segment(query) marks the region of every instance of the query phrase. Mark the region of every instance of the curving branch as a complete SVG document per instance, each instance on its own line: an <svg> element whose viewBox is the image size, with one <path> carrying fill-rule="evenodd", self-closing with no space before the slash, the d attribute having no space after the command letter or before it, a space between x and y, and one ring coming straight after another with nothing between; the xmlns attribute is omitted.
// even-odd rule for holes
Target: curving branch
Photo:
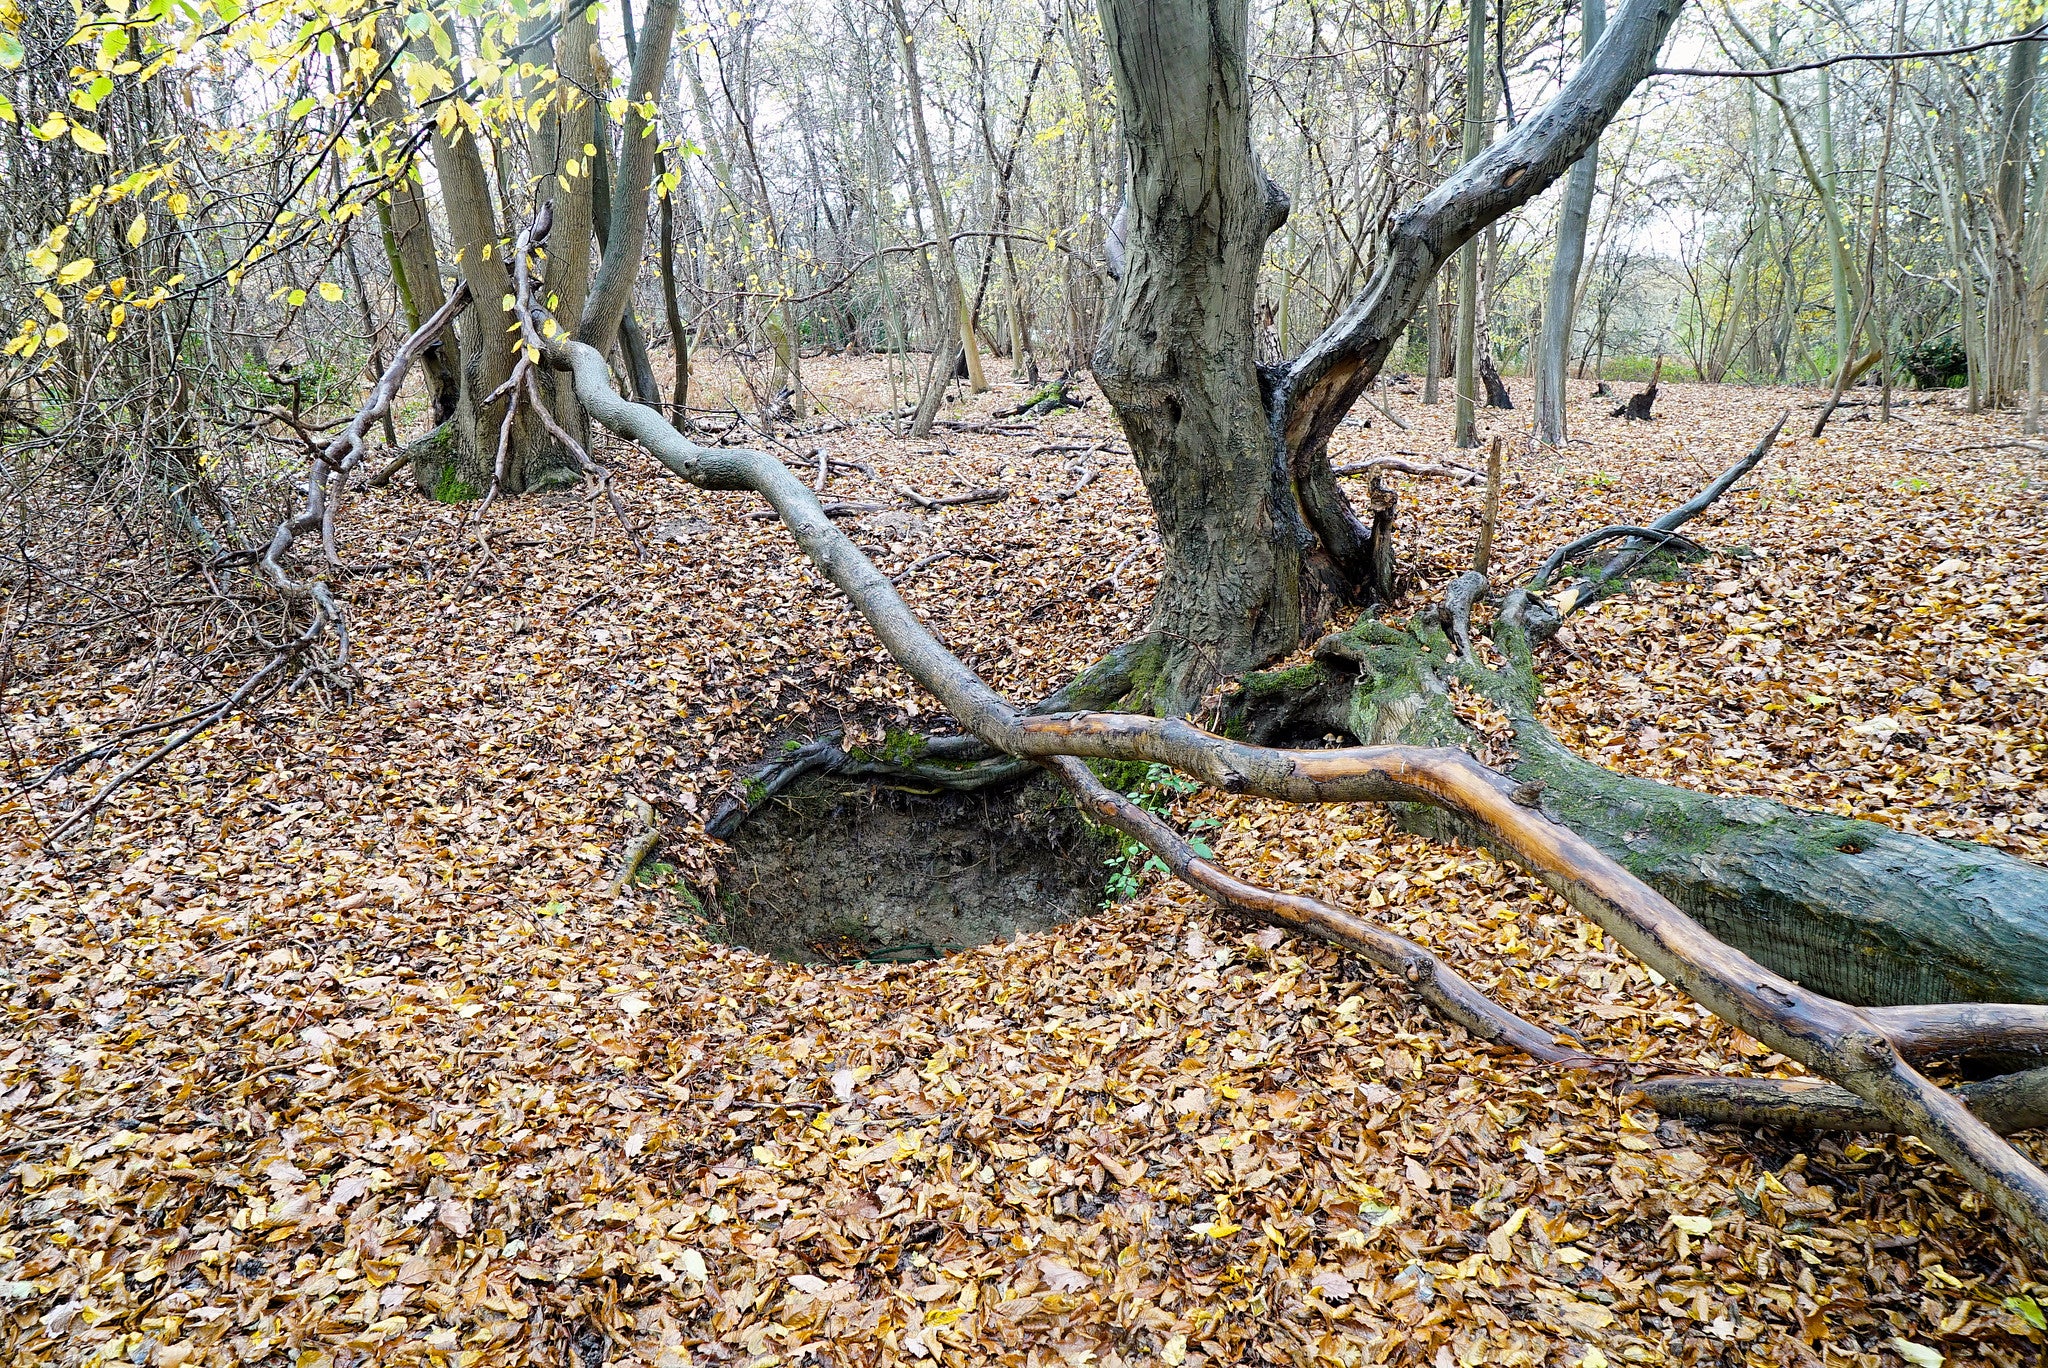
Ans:
<svg viewBox="0 0 2048 1368"><path fill-rule="evenodd" d="M171 754L214 727L258 696L267 697L293 680L288 668L312 654L330 629L339 643L335 665L346 664L348 649L347 623L323 577L295 578L282 562L301 536L318 530L327 566L339 566L333 523L338 506L337 491L367 455L366 437L371 426L389 412L408 370L470 301L467 285L461 286L400 345L361 408L337 436L316 451L306 475L304 504L282 520L256 563L264 579L290 601L311 603L311 619L303 632L275 647L269 660L220 701L167 720L125 730L99 746L53 769L41 782L112 754L122 740L183 725L177 733L103 784L60 823L50 838L57 842L83 826L117 792Z"/></svg>
<svg viewBox="0 0 2048 1368"><path fill-rule="evenodd" d="M1616 524L1599 529L1562 546L1550 554L1529 582L1528 589L1539 590L1546 587L1551 577L1569 560L1608 542L1622 537L1647 541L1653 549L1676 541L1691 551L1704 553L1706 548L1694 541L1675 532L1625 524Z"/></svg>
<svg viewBox="0 0 2048 1368"><path fill-rule="evenodd" d="M1085 764L1068 756L1040 760L1102 821L1149 848L1175 876L1224 907L1291 930L1302 931L1355 951L1379 968L1399 976L1419 996L1480 1039L1514 1047L1543 1062L1569 1067L1622 1068L1619 1062L1560 1047L1559 1039L1494 1003L1458 973L1420 945L1319 900L1265 889L1237 879L1200 854L1164 821L1103 784Z"/></svg>
<svg viewBox="0 0 2048 1368"><path fill-rule="evenodd" d="M1484 472L1453 464L1419 463L1395 457L1377 457L1365 461L1332 466L1332 474L1340 477L1370 475L1383 471L1405 474L1419 478L1446 478L1466 486L1482 483L1486 477Z"/></svg>
<svg viewBox="0 0 2048 1368"><path fill-rule="evenodd" d="M1548 104L1452 176L1392 226L1383 263L1373 279L1280 378L1275 410L1290 451L1321 448L1358 396L1379 371L1443 263L1485 226L1535 197L1565 173L1603 131L1638 84L1647 77L1684 0L1627 0L1572 78Z"/></svg>

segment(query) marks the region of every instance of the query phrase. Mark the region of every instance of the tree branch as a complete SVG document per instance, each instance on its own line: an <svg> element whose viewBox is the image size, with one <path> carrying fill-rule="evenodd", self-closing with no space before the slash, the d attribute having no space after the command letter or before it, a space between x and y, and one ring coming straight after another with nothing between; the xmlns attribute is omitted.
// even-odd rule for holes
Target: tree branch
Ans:
<svg viewBox="0 0 2048 1368"><path fill-rule="evenodd" d="M1627 0L1584 62L1555 98L1501 141L1471 161L1393 225L1384 262L1373 280L1283 374L1275 406L1290 451L1323 443L1382 365L1424 296L1439 267L1482 228L1529 201L1560 177L1601 134L1627 98L1648 74L1684 0Z"/></svg>
<svg viewBox="0 0 2048 1368"><path fill-rule="evenodd" d="M1649 74L1655 76L1673 76L1752 79L1769 78L1822 69L1849 62L1891 62L1962 55L2042 38L2048 34L2048 22L2022 33L1949 48L1878 53L1851 53L1788 66L1752 70L1739 69L1657 68Z"/></svg>

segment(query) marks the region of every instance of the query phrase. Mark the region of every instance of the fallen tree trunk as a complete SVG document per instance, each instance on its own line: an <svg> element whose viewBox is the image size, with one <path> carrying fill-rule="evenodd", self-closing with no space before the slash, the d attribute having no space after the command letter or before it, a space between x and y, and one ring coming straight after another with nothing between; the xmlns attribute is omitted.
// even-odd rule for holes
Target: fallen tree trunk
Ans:
<svg viewBox="0 0 2048 1368"><path fill-rule="evenodd" d="M1400 631L1371 622L1320 643L1313 667L1247 679L1235 713L1254 738L1277 740L1339 732L1365 743L1480 747L1484 740L1458 719L1448 697L1453 681L1473 686L1508 714L1518 754L1506 771L1545 814L1574 830L1725 940L1787 977L1849 1003L1877 1005L1984 1001L2048 1004L2048 871L1987 847L1917 838L1876 823L1804 811L1753 797L1715 796L1616 773L1581 759L1558 743L1533 713L1533 691L1463 661L1448 634L1425 626ZM1439 810L1402 810L1403 824L1435 837L1492 845L1486 834Z"/></svg>
<svg viewBox="0 0 2048 1368"><path fill-rule="evenodd" d="M1763 460L1782 427L1783 417L1751 452L1698 494L1646 527L1615 526L1579 538L1546 557L1527 589L1504 598L1493 636L1509 664L1496 671L1471 658L1469 617L1485 579L1464 575L1449 588L1442 617L1419 614L1401 627L1368 619L1318 644L1311 666L1245 678L1233 715L1249 737L1268 742L1340 733L1368 744L1450 746L1476 751L1484 744L1451 707L1451 687L1461 683L1497 705L1512 726L1516 753L1508 768L1530 802L1575 831L1712 931L1783 975L1845 1002L1872 1006L1967 1002L2048 1003L2048 870L1987 847L1912 836L1877 823L1806 811L1755 798L1718 796L1614 773L1560 746L1534 713L1538 690L1531 650L1570 614L1615 591L1653 551L1676 544L1706 554L1678 531ZM1402 809L1402 823L1431 836L1492 845L1487 833L1437 809ZM1563 585L1549 601L1535 597L1569 562L1617 539L1622 549Z"/></svg>

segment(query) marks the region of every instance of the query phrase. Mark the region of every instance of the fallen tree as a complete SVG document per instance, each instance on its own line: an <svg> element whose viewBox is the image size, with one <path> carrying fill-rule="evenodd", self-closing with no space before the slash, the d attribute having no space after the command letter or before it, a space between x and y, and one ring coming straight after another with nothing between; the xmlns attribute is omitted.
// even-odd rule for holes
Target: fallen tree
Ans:
<svg viewBox="0 0 2048 1368"><path fill-rule="evenodd" d="M1450 745L1377 744L1329 750L1290 750L1208 732L1180 719L1095 711L1026 712L991 689L932 634L820 506L812 490L769 453L698 446L652 408L626 401L611 387L602 355L572 340L547 341L531 317L522 320L530 344L572 374L578 396L598 423L638 442L670 470L706 490L750 491L766 497L814 566L850 600L898 663L941 703L987 752L960 747L949 760L976 765L989 753L1048 767L1101 819L1151 848L1175 875L1223 904L1356 949L1474 1034L1560 1065L1609 1067L1493 1003L1426 951L1340 908L1246 884L1199 855L1162 822L1099 782L1080 761L1090 759L1160 763L1222 790L1296 802L1379 802L1427 807L1535 876L1656 971L1728 1022L1828 1079L1887 1126L1921 1138L2039 1244L2048 1247L2048 1178L1959 1098L1914 1067L1926 1061L2034 1051L2048 1041L2048 1008L2027 1005L1933 1006L1876 1011L1815 992L1718 938L1601 847L1544 809L1539 792ZM1412 616L1403 639L1364 638L1357 655L1387 647L1417 686L1390 701L1378 672L1349 692L1379 710L1368 737L1394 714L1447 716L1419 675L1423 661L1478 669L1469 649L1469 614L1482 588L1462 576L1440 611ZM1494 636L1509 659L1527 665L1531 640L1557 612L1521 589L1503 598ZM1730 1097L1719 1079L1662 1082L1654 1099L1674 1110L1747 1117L1767 1110ZM1113 691L1129 664L1112 662L1095 672L1090 688ZM1779 1124L1800 1114L1796 1095L1766 1099ZM1646 554L1651 537L1637 537L1601 569ZM2030 1119L2035 1111L1992 1106L1995 1120ZM1827 1116L1840 1116L1843 1105L1829 1094ZM2033 1085L2018 1079L2004 1088L2026 1094ZM1724 490L1740 471L1714 482Z"/></svg>

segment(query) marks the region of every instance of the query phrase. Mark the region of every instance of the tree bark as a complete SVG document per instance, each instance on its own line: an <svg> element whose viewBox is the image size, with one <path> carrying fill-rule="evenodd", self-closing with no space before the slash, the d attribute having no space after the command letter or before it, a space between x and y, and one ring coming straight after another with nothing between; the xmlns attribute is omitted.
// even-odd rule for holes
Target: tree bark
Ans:
<svg viewBox="0 0 2048 1368"><path fill-rule="evenodd" d="M1326 446L1338 423L1382 366L1446 260L1487 225L1540 192L1576 162L1648 70L1678 10L1678 0L1629 0L1592 56L1553 101L1463 168L1393 226L1376 276L1291 366L1262 374L1256 363L1253 320L1258 265L1266 240L1286 220L1287 198L1260 170L1250 138L1246 6L1102 0L1130 171L1126 259L1094 366L1102 390L1117 411L1157 517L1166 563L1131 704L1172 716L1194 707L1215 682L1293 649L1320 628L1338 603L1381 600L1391 593L1390 504L1361 521L1332 474Z"/></svg>
<svg viewBox="0 0 2048 1368"><path fill-rule="evenodd" d="M1554 447L1566 442L1566 367L1575 321L1579 277L1583 263L1599 158L1597 139L1570 170L1559 216L1556 251L1548 280L1536 368L1535 419L1537 440ZM1582 9L1582 61L1590 54L1606 24L1605 0L1585 0Z"/></svg>
<svg viewBox="0 0 2048 1368"><path fill-rule="evenodd" d="M1454 445L1460 448L1477 447L1476 408L1478 386L1477 345L1479 326L1479 244L1476 236L1465 242L1458 255ZM1487 140L1485 85L1486 0L1467 0L1467 50L1465 72L1465 102L1462 133L1462 161L1467 165L1475 159Z"/></svg>
<svg viewBox="0 0 2048 1368"><path fill-rule="evenodd" d="M2031 128L2041 44L2029 41L2009 46L1998 112L1997 172L1992 205L1994 248L1993 296L1986 316L1990 321L1990 407L2004 407L2026 385L2025 374L2032 348L2028 325L2031 313L2023 251L2027 171L2031 156Z"/></svg>
<svg viewBox="0 0 2048 1368"><path fill-rule="evenodd" d="M446 299L428 206L414 165L388 167L394 181L378 208L388 259L407 317L409 330L416 330L424 319L439 311ZM456 332L451 328L428 348L421 359L432 396L432 421L437 429L454 417L461 387L462 355ZM409 114L395 71L380 80L368 106L374 133L396 148L409 144ZM380 20L378 38L380 53L390 55L397 46ZM380 139L372 137L373 156Z"/></svg>

